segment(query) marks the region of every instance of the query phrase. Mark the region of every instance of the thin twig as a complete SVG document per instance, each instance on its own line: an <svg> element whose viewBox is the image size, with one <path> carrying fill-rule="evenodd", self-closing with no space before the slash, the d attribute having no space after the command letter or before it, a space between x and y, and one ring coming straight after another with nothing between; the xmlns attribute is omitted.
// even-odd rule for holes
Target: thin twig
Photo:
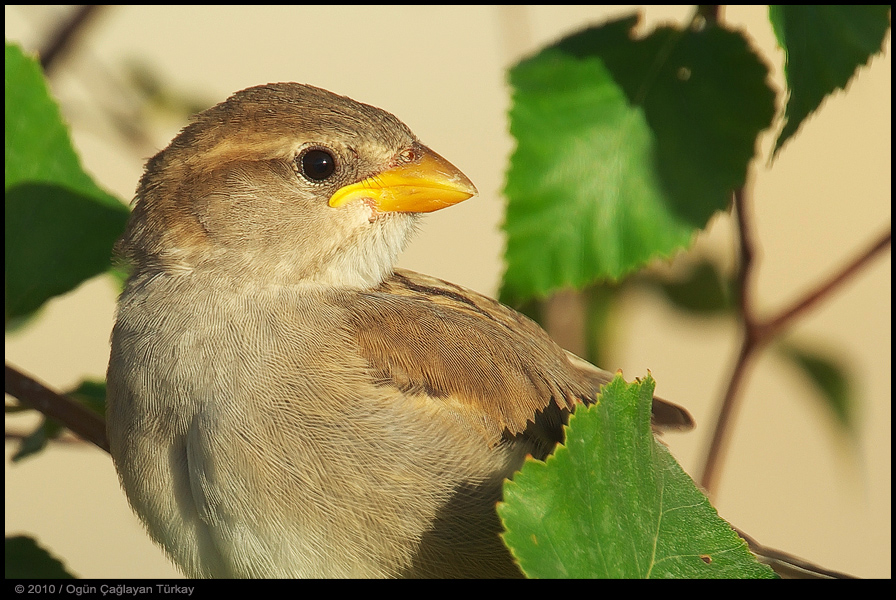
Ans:
<svg viewBox="0 0 896 600"><path fill-rule="evenodd" d="M700 481L701 486L710 496L715 487L718 467L723 458L729 430L737 403L738 393L752 355L755 342L753 325L755 321L749 298L749 287L755 256L755 251L749 225L750 214L746 209L746 199L744 189L740 188L734 192L734 202L740 249L740 258L737 282L738 304L743 323L741 346L713 428L713 436L707 451Z"/></svg>
<svg viewBox="0 0 896 600"><path fill-rule="evenodd" d="M60 25L46 43L39 53L42 68L48 76L58 62L72 46L78 34L92 18L96 16L103 7L102 5L83 5L78 8L71 17Z"/></svg>
<svg viewBox="0 0 896 600"><path fill-rule="evenodd" d="M704 18L708 22L715 24L719 22L721 14L721 5L698 5L697 7L696 14Z"/></svg>
<svg viewBox="0 0 896 600"><path fill-rule="evenodd" d="M739 232L740 264L738 275L738 300L743 326L741 346L718 413L700 479L701 485L710 496L716 486L720 465L723 460L743 379L753 359L765 346L782 333L799 317L833 294L839 287L864 267L876 256L891 245L891 232L890 228L853 260L779 314L769 319L757 319L751 300L751 283L755 265L755 246L749 221L750 214L746 207L746 199L743 188L734 193L734 201Z"/></svg>
<svg viewBox="0 0 896 600"><path fill-rule="evenodd" d="M738 357L729 380L713 429L713 435L706 456L700 480L700 485L707 495L711 496L717 482L717 477L720 471L719 466L725 456L729 434L729 429L734 421L734 412L737 405L738 393L750 362L753 352L747 341L747 336L745 332Z"/></svg>
<svg viewBox="0 0 896 600"><path fill-rule="evenodd" d="M780 315L768 321L764 326L766 330L765 335L774 336L789 326L793 320L809 310L847 280L858 272L873 258L891 245L891 229L889 228L881 236L856 257L853 261L794 304L791 308L782 311Z"/></svg>
<svg viewBox="0 0 896 600"><path fill-rule="evenodd" d="M89 409L69 398L50 389L34 379L7 364L5 374L5 392L47 416L55 419L80 437L109 452L109 448L104 419Z"/></svg>

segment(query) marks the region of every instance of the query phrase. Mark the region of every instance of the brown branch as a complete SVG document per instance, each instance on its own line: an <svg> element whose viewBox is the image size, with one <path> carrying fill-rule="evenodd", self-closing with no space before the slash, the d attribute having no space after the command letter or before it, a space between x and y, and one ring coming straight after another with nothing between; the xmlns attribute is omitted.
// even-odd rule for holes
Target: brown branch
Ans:
<svg viewBox="0 0 896 600"><path fill-rule="evenodd" d="M739 355L732 372L714 425L712 438L707 451L700 480L700 485L707 495L711 496L717 484L717 478L720 471L719 466L726 453L730 427L734 421L734 413L737 406L738 394L749 365L753 352L746 340L746 331Z"/></svg>
<svg viewBox="0 0 896 600"><path fill-rule="evenodd" d="M105 8L101 5L83 5L78 8L71 17L60 25L41 49L39 53L42 68L48 76L59 60L71 47L79 34L90 21L94 17L99 13L100 9Z"/></svg>
<svg viewBox="0 0 896 600"><path fill-rule="evenodd" d="M734 203L739 231L740 259L737 281L738 303L743 322L743 330L741 346L713 428L713 435L706 455L700 480L700 484L707 494L711 495L715 487L720 464L724 456L729 435L729 426L734 422L734 414L741 382L744 378L754 348L753 327L754 319L748 290L755 258L755 251L749 225L749 214L746 208L746 199L743 187L734 192Z"/></svg>
<svg viewBox="0 0 896 600"><path fill-rule="evenodd" d="M716 486L720 465L724 458L730 431L732 426L743 379L753 359L765 346L782 333L798 318L829 297L848 280L891 244L891 230L889 229L854 259L789 307L770 319L758 319L753 309L750 286L755 266L755 246L749 221L750 214L746 207L747 200L742 188L733 194L739 231L740 261L738 276L738 302L743 324L743 332L739 354L732 371L713 429L713 435L706 453L700 483L706 493L711 495Z"/></svg>
<svg viewBox="0 0 896 600"><path fill-rule="evenodd" d="M697 8L696 14L704 18L708 23L718 24L721 14L721 5L698 5Z"/></svg>
<svg viewBox="0 0 896 600"><path fill-rule="evenodd" d="M5 392L47 416L57 420L78 436L106 451L110 450L103 418L77 402L48 388L44 385L7 364L5 376Z"/></svg>
<svg viewBox="0 0 896 600"><path fill-rule="evenodd" d="M828 296L851 277L857 273L878 254L891 245L891 229L888 228L877 240L870 245L847 265L838 272L833 274L828 280L822 283L804 297L793 304L791 308L782 311L780 315L764 323L765 330L762 335L774 336L789 326L793 320L802 315Z"/></svg>

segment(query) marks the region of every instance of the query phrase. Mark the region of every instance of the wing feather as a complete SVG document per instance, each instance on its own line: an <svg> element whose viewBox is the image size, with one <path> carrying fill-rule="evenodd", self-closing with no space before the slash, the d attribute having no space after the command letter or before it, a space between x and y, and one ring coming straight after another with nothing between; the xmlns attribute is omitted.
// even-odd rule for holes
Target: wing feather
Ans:
<svg viewBox="0 0 896 600"><path fill-rule="evenodd" d="M395 387L408 394L424 394L464 415L468 422L477 424L490 444L500 443L505 437L519 434L556 441L562 439L561 424L578 402L592 402L601 383L605 383L613 376L560 349L541 327L523 315L486 296L441 280L406 270L397 270L376 288L353 294L349 306L349 326L377 384Z"/></svg>

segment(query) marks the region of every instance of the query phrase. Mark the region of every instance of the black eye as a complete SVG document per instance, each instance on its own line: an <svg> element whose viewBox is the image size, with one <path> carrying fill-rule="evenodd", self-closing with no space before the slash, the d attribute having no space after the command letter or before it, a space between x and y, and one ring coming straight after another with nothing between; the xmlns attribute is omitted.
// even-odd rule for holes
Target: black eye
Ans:
<svg viewBox="0 0 896 600"><path fill-rule="evenodd" d="M303 154L300 158L302 173L309 179L313 181L322 181L330 177L336 171L336 162L333 156L329 152L319 149L312 149Z"/></svg>

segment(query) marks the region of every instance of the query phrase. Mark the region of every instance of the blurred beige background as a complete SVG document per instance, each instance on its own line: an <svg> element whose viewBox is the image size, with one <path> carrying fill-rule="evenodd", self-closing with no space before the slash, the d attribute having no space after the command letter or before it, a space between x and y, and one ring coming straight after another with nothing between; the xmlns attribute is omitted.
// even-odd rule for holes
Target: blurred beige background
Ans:
<svg viewBox="0 0 896 600"><path fill-rule="evenodd" d="M502 179L512 145L506 122L509 95L504 69L540 47L585 26L634 11L634 7L481 7L419 7L118 7L105 9L57 71L53 83L86 168L110 191L130 200L145 159L164 146L185 122L159 116L142 153L123 138L104 115L122 103L125 66L136 60L148 66L176 90L215 102L244 87L277 80L311 83L391 111L408 124L422 140L461 168L479 187L480 197L431 216L399 264L495 295L502 273ZM715 503L722 516L765 543L829 567L865 577L891 577L891 266L889 250L795 328L794 336L826 344L845 359L855 374L861 406L860 444L854 448L838 437L800 378L767 354L757 362L748 383ZM860 73L846 94L838 93L769 166L767 158L774 136L766 134L751 183L754 222L761 249L757 305L771 312L787 304L856 253L891 224L891 72L888 39L885 53ZM15 444L6 442L6 533L32 533L82 577L170 577L178 574L148 538L129 509L108 456L92 447L59 446L15 466L8 461ZM623 368L628 380L651 371L662 395L688 406L700 425L695 433L667 438L684 468L696 476L712 417L737 348L737 330L728 320L691 320L671 311L663 302L647 294L630 296L617 324L620 346L609 369ZM87 376L102 377L106 366L116 291L109 279L101 277L50 303L32 326L6 338L6 360L60 390ZM5 7L6 37L32 49L48 36L65 7ZM771 66L774 86L782 88L781 58L762 7L728 7L724 21L745 30ZM733 248L730 219L720 216L697 242L700 249L730 264ZM662 22L685 23L690 7L642 7L644 32ZM7 416L7 431L28 431L33 420Z"/></svg>

